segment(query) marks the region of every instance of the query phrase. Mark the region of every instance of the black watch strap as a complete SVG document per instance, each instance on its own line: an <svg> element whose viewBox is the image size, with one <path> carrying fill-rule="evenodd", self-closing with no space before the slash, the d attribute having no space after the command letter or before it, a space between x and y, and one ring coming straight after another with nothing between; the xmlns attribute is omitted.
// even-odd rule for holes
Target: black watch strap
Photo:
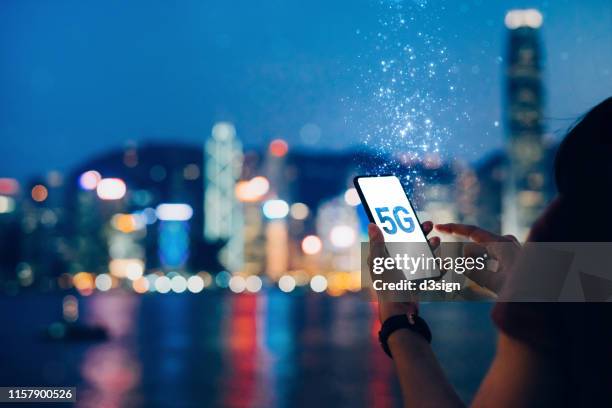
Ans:
<svg viewBox="0 0 612 408"><path fill-rule="evenodd" d="M406 328L418 333L426 339L428 343L431 343L432 337L431 332L426 322L422 318L417 315L413 315L414 321L414 325L410 322L406 314L390 316L383 324L379 333L379 340L383 349L388 356L392 358L391 352L387 342L390 335L398 329Z"/></svg>

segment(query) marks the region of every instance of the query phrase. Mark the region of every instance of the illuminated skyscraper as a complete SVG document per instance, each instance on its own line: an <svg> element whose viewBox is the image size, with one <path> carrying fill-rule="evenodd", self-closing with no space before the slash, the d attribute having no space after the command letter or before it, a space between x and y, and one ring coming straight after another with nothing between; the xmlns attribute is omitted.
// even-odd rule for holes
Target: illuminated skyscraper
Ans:
<svg viewBox="0 0 612 408"><path fill-rule="evenodd" d="M243 266L244 251L243 232L243 213L242 206L235 196L236 183L240 176L242 165L242 144L237 140L234 126L229 123L219 122L212 128L212 136L205 145L205 157L206 169L204 210L205 214L204 237L209 241L227 241L219 255L221 264L230 271L239 271Z"/></svg>
<svg viewBox="0 0 612 408"><path fill-rule="evenodd" d="M503 194L503 214L502 229L504 233L514 234L520 239L524 239L531 225L546 204L546 185L544 164L543 125L542 117L544 93L542 83L541 51L538 30L542 23L542 14L534 9L508 11L504 22L509 30L509 39L507 56L506 87L506 119L508 171Z"/></svg>

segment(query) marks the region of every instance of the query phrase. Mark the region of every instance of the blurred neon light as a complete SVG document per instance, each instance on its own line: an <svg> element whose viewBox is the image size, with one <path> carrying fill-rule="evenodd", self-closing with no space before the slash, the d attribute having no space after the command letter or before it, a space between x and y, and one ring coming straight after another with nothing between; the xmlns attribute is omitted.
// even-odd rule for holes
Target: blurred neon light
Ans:
<svg viewBox="0 0 612 408"><path fill-rule="evenodd" d="M265 217L269 219L280 219L286 217L289 212L289 207L286 201L282 200L270 200L265 202L263 206L263 212Z"/></svg>
<svg viewBox="0 0 612 408"><path fill-rule="evenodd" d="M84 172L79 179L79 184L82 189L87 190L95 190L98 184L102 178L99 172L93 170Z"/></svg>
<svg viewBox="0 0 612 408"><path fill-rule="evenodd" d="M117 200L121 199L125 196L127 189L126 185L124 181L118 178L106 178L99 181L96 188L97 194L100 199L105 200Z"/></svg>
<svg viewBox="0 0 612 408"><path fill-rule="evenodd" d="M187 204L173 204L165 203L157 206L156 211L156 215L159 220L166 221L186 221L190 219L193 215L193 211L192 207Z"/></svg>

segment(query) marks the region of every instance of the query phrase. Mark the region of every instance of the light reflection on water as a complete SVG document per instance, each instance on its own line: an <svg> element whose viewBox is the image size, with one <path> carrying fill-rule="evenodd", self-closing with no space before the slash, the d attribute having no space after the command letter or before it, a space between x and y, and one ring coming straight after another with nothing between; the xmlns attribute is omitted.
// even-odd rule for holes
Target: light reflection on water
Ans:
<svg viewBox="0 0 612 408"><path fill-rule="evenodd" d="M378 325L374 305L353 294L337 298L321 294L285 294L278 291L263 291L256 295L209 292L198 295L178 294L138 296L126 293L100 293L80 299L82 321L103 325L112 333L109 341L97 343L42 343L31 329L55 319L53 313L61 311L61 296L0 299L0 317L6 324L11 307L20 309L25 320L31 315L29 323L15 327L15 338L4 337L0 351L10 376L0 374L0 379L9 384L32 385L77 385L79 407L128 407L203 406L258 407L328 406L377 407L399 406L400 395L391 360L381 351L377 339ZM434 347L453 382L466 401L473 394L493 352L495 336L488 317L489 304L423 304L422 310L434 333ZM20 347L31 349L31 353L10 353Z"/></svg>

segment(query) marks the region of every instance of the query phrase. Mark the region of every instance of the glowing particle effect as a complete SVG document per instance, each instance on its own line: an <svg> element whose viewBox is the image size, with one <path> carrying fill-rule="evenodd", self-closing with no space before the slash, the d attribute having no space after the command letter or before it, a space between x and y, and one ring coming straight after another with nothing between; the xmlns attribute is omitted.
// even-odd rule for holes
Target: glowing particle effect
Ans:
<svg viewBox="0 0 612 408"><path fill-rule="evenodd" d="M376 163L370 161L361 164L360 171L375 174L404 174L418 171L418 165L426 153L442 153L441 148L453 135L452 127L448 126L449 118L454 118L458 121L466 121L470 119L463 107L469 105L463 88L457 85L461 78L460 62L446 44L443 36L444 28L435 16L444 11L445 6L433 2L416 0L407 2L400 1L380 2L379 26L375 32L360 31L358 34L366 52L360 56L362 63L349 69L361 78L354 91L343 98L350 115L347 119L354 124L363 146L380 160ZM412 192L426 181L415 177L405 187ZM402 160L402 156L412 156L411 163ZM428 174L427 178L436 176Z"/></svg>

